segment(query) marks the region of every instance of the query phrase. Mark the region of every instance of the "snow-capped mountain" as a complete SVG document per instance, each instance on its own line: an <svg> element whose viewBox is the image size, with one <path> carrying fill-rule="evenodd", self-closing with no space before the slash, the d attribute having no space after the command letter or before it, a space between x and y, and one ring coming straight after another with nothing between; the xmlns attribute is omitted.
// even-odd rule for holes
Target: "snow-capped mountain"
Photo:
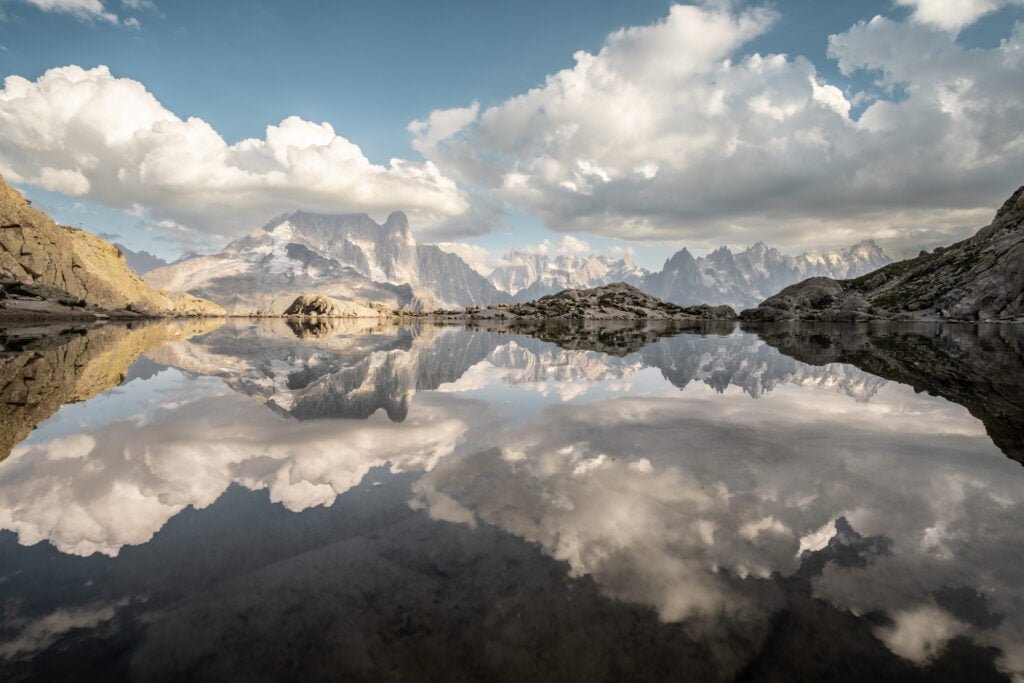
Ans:
<svg viewBox="0 0 1024 683"><path fill-rule="evenodd" d="M429 309L440 307L484 306L509 301L507 297L456 255L441 250L438 246L417 244L410 231L405 213L394 212L380 225L364 214L330 215L296 212L275 218L262 229L233 242L217 255L189 258L146 273L146 279L157 288L173 291L204 292L206 296L226 307L232 313L281 313L297 295L315 293L342 299L369 300L404 309Z"/></svg>
<svg viewBox="0 0 1024 683"><path fill-rule="evenodd" d="M605 256L592 255L584 257L567 255L552 257L542 254L514 250L507 253L503 258L508 264L496 268L487 279L498 289L513 295L513 300L517 302L533 300L543 296L560 292L566 289L587 289L616 282L638 285L649 272L634 264L630 258L615 259Z"/></svg>
<svg viewBox="0 0 1024 683"><path fill-rule="evenodd" d="M515 302L529 301L570 288L587 289L617 282L632 284L649 294L679 305L726 304L738 309L753 306L787 286L812 276L826 276L838 279L857 277L892 262L875 242L867 240L845 249L822 252L807 252L796 256L786 255L760 242L736 254L726 247L722 247L704 257L696 258L685 247L668 259L661 271L652 273L638 266L628 257L617 259L605 256L556 256L524 251L509 251L502 259L508 264L496 267L487 279L498 289L512 295Z"/></svg>
<svg viewBox="0 0 1024 683"><path fill-rule="evenodd" d="M807 252L796 256L786 255L760 242L736 254L724 246L703 257L697 258L684 248L668 259L661 271L647 275L639 286L643 291L666 301L686 306L704 303L730 305L738 309L753 306L785 287L810 277L823 276L839 279L856 277L888 264L891 260L874 241L866 240L845 249L825 252Z"/></svg>
<svg viewBox="0 0 1024 683"><path fill-rule="evenodd" d="M875 242L865 241L844 250L788 256L760 242L737 254L724 247L697 259L685 248L669 258L660 272L650 273L626 257L553 255L513 250L504 256L505 263L485 278L459 257L434 245L418 244L412 235L405 214L395 211L380 225L365 214L331 215L296 212L277 217L263 228L229 244L217 255L188 257L145 273L145 279L154 287L175 292L188 292L223 305L231 314L280 314L300 294L320 294L338 299L374 301L398 309L425 310L529 301L567 289L593 288L616 282L631 283L649 294L678 305L727 304L737 308L751 307L787 286L814 275L839 279L858 276L891 262Z"/></svg>

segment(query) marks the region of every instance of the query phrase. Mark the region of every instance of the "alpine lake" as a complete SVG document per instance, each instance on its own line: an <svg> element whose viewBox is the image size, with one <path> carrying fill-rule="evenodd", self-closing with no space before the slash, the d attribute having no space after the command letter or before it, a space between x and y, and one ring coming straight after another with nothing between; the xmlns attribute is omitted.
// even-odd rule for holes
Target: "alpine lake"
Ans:
<svg viewBox="0 0 1024 683"><path fill-rule="evenodd" d="M0 328L0 680L7 681L662 681L1024 681L1024 329L1010 325L879 324L743 326L731 323L501 326L405 325L386 320L231 319Z"/></svg>

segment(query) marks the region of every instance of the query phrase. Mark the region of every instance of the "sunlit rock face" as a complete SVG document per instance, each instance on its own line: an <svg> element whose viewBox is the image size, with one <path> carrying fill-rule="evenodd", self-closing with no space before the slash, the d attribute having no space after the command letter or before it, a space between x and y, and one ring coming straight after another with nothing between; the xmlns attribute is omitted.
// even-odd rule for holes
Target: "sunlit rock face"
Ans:
<svg viewBox="0 0 1024 683"><path fill-rule="evenodd" d="M117 247L85 231L59 225L46 214L32 207L26 199L0 177L0 300L0 319L46 317L88 317L98 314L114 313L122 315L141 314L149 316L223 316L224 310L212 303L189 295L175 296L153 289L128 267L124 256Z"/></svg>
<svg viewBox="0 0 1024 683"><path fill-rule="evenodd" d="M321 321L232 321L203 335L153 343L114 392L61 409L15 448L0 470L0 539L30 552L89 557L120 577L48 621L28 622L12 636L10 649L65 647L72 633L134 628L144 634L130 665L144 677L191 670L204 657L278 670L287 653L269 644L251 661L233 644L270 636L254 624L274 624L274 633L311 646L303 655L357 676L361 662L385 660L402 672L428 642L415 635L392 640L401 624L431 624L434 642L462 653L503 651L507 659L465 653L482 670L533 671L521 633L554 633L552 623L588 637L613 662L618 641L647 643L640 649L722 681L761 666L802 679L826 674L823 663L855 657L880 676L948 678L959 666L994 677L1024 673L1018 573L1024 472L987 434L1001 417L1014 418L1012 400L981 421L953 400L995 365L984 353L1017 348L1007 329L994 338L965 329L913 328L896 335L845 328L748 333L712 323L690 331L629 324L615 328L470 329L352 319ZM195 592L161 604L174 587L142 579L174 558L175 545L207 529L229 528L234 557L217 559L216 543L192 546ZM918 358L932 358L941 397L915 393L910 370ZM461 636L483 623L509 625L491 640ZM333 512L362 532L320 529ZM563 641L556 670L583 642ZM207 585L206 564L232 579ZM248 506L223 518L240 497ZM45 634L27 645L28 628Z"/></svg>
<svg viewBox="0 0 1024 683"><path fill-rule="evenodd" d="M318 294L345 301L374 302L392 309L415 310L501 303L508 298L456 255L443 251L436 246L417 244L410 231L407 218L400 212L393 213L380 225L364 214L330 215L296 212L275 218L262 229L233 242L216 255L191 258L147 272L146 280L155 286L177 292L189 292L209 297L235 314L259 313L280 314L301 294Z"/></svg>

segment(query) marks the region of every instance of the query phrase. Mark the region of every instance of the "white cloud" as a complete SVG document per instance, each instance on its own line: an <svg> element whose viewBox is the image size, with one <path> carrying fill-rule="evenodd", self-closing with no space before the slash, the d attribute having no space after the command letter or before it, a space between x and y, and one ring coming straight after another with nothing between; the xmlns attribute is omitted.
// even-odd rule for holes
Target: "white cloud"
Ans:
<svg viewBox="0 0 1024 683"><path fill-rule="evenodd" d="M487 276L497 267L519 262L515 256L509 261L509 254L499 257L484 247L464 242L436 242L438 247L459 256L482 275ZM536 244L519 247L515 250L517 256L525 254L554 257L561 256L585 256L594 252L589 243L571 235L565 235L556 241L547 238ZM617 249L616 254L631 255L633 250Z"/></svg>
<svg viewBox="0 0 1024 683"><path fill-rule="evenodd" d="M207 122L194 117L183 120L163 106L139 81L114 77L104 65L91 69L69 66L48 70L36 82L10 75L0 91L0 116L5 134L0 138L0 170L10 181L31 183L118 208L146 207L153 221L170 220L193 229L217 232L226 236L246 232L278 212L300 208L317 211L383 214L395 209L405 209L416 227L465 213L469 205L458 187L433 164L392 159L387 166L370 163L357 145L336 134L331 125L291 117L267 127L265 137L228 144Z"/></svg>
<svg viewBox="0 0 1024 683"><path fill-rule="evenodd" d="M497 265L501 263L500 259L496 257L487 249L481 246L462 242L439 242L435 244L444 251L458 255L462 259L475 270L485 276L489 275Z"/></svg>
<svg viewBox="0 0 1024 683"><path fill-rule="evenodd" d="M916 21L934 26L942 29L956 32L987 14L1009 5L1017 5L1024 4L1019 0L895 0L896 4L913 8L912 16Z"/></svg>
<svg viewBox="0 0 1024 683"><path fill-rule="evenodd" d="M542 85L472 115L477 107L436 113L411 127L417 148L475 192L540 216L549 228L566 232L585 231L626 238L740 243L762 238L787 248L846 243L871 235L898 249L913 241L907 225L930 226L936 243L968 233L989 220L996 207L1024 176L1024 138L1018 116L1024 102L1024 27L1017 26L1002 44L989 49L965 49L947 32L913 21L899 22L876 17L830 39L830 54L846 73L879 71L882 82L901 96L877 101L877 93L844 92L826 80L809 60L799 56L745 54L748 41L772 28L776 14L761 7L735 11L729 2L699 7L676 5L661 23L612 33L598 53L577 52L575 66L549 76ZM871 103L858 119L849 117L855 101ZM430 121L447 124L434 135Z"/></svg>
<svg viewBox="0 0 1024 683"><path fill-rule="evenodd" d="M23 0L43 11L70 14L83 21L101 21L115 24L119 22L117 15L107 10L101 0Z"/></svg>
<svg viewBox="0 0 1024 683"><path fill-rule="evenodd" d="M477 117L479 110L479 103L475 102L468 107L432 111L426 121L414 120L408 127L408 131L415 136L413 147L419 151L425 154L435 149L438 143L449 138L474 121Z"/></svg>

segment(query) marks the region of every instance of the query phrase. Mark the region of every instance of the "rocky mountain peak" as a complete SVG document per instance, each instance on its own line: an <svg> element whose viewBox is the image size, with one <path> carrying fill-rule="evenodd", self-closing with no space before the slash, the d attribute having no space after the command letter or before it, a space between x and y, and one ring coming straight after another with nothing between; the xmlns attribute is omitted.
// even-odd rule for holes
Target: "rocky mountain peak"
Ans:
<svg viewBox="0 0 1024 683"><path fill-rule="evenodd" d="M666 260L665 265L665 269L672 267L680 267L680 266L693 264L697 261L685 246L682 249L676 252L673 256Z"/></svg>

